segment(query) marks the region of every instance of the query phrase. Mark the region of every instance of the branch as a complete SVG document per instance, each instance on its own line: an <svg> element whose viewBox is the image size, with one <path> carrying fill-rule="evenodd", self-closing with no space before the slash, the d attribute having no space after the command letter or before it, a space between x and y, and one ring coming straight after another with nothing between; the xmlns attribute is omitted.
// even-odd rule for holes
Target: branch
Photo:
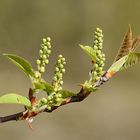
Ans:
<svg viewBox="0 0 140 140"><path fill-rule="evenodd" d="M22 112L17 113L12 115L1 117L0 118L0 123L2 123L10 121L26 120L37 115L38 114L42 112L48 112L48 113L52 112L58 108L58 107L71 103L76 102L80 102L84 100L91 92L89 92L85 91L82 87L80 91L80 92L74 96L67 98L66 101L62 102L63 103L59 106L52 106L51 110L46 109L48 108L43 109L43 111L41 110L38 112L30 112L26 110ZM31 100L31 89L29 89L29 96Z"/></svg>

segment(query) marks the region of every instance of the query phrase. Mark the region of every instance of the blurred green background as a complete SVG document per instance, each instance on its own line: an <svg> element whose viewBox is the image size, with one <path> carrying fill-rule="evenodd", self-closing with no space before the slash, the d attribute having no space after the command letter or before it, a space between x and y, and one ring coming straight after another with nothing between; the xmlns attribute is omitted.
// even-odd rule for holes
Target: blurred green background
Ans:
<svg viewBox="0 0 140 140"><path fill-rule="evenodd" d="M78 44L92 44L93 32L96 27L102 28L104 32L104 50L107 60L106 65L106 69L110 66L121 43L123 37L128 27L128 23L132 25L134 36L140 34L140 1L136 0L101 0L31 0L0 0L0 52L1 54L5 52L21 55L31 61L33 66L35 66L34 60L37 60L38 52L42 38L48 36L52 37L53 48L50 63L48 68L48 72L44 77L49 81L51 81L54 65L58 54L62 53L66 58L67 62L64 88L73 90L77 93L79 89L78 84L84 82L88 76L88 72L90 68L89 60L79 47ZM4 124L0 124L0 140L7 140L11 139L16 140L83 140L140 140L140 88L139 84L140 80L140 64L134 67L120 73L108 82L95 94L90 95L87 99L80 103L68 105L60 108L51 114L43 113L36 117L33 124L34 130L33 132L29 129L25 121L17 122L9 122ZM9 92L16 92L26 96L31 85L30 82L25 75L1 55L0 58L0 95ZM23 110L23 106L7 105L0 105L0 116L2 116L18 112Z"/></svg>

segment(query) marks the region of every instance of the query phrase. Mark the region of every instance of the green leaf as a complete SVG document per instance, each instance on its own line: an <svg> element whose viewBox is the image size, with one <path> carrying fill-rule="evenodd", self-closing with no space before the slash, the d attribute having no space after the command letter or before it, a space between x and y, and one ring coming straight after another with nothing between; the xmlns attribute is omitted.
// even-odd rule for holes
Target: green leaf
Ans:
<svg viewBox="0 0 140 140"><path fill-rule="evenodd" d="M115 73L121 70L121 69L126 61L127 61L128 55L125 56L121 58L117 61L111 65L111 66L107 72L109 73L110 72L115 72Z"/></svg>
<svg viewBox="0 0 140 140"><path fill-rule="evenodd" d="M21 57L16 55L10 54L4 54L6 53L2 54L7 57L9 59L23 71L26 75L30 77L30 78L34 76L34 71L31 65L28 61Z"/></svg>
<svg viewBox="0 0 140 140"><path fill-rule="evenodd" d="M126 61L122 67L121 66L121 70L127 69L127 68L131 67L139 62L140 62L140 53L130 53L128 56L127 60Z"/></svg>
<svg viewBox="0 0 140 140"><path fill-rule="evenodd" d="M90 46L86 46L80 45L80 47L84 50L85 54L86 52L88 56L95 62L96 60L96 54L95 50L91 47Z"/></svg>
<svg viewBox="0 0 140 140"><path fill-rule="evenodd" d="M70 91L65 90L62 90L58 92L62 95L62 98L66 98L71 97L75 95L76 95L76 94Z"/></svg>
<svg viewBox="0 0 140 140"><path fill-rule="evenodd" d="M0 104L10 103L15 104L21 104L29 108L31 107L31 103L26 97L13 93L9 93L0 97Z"/></svg>
<svg viewBox="0 0 140 140"><path fill-rule="evenodd" d="M41 81L42 82L37 82L33 83L35 87L35 90L41 90L45 91L48 95L53 92L53 87L49 84L45 82Z"/></svg>

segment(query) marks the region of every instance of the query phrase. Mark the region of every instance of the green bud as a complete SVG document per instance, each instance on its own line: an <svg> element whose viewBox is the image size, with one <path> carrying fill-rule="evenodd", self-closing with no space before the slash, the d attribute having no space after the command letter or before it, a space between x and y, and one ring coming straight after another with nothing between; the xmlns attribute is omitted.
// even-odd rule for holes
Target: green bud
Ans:
<svg viewBox="0 0 140 140"><path fill-rule="evenodd" d="M40 72L43 73L45 72L45 67L41 66L40 68Z"/></svg>
<svg viewBox="0 0 140 140"><path fill-rule="evenodd" d="M51 50L47 50L47 54L50 54L51 52Z"/></svg>
<svg viewBox="0 0 140 140"><path fill-rule="evenodd" d="M43 43L46 43L47 40L44 38L43 39Z"/></svg>
<svg viewBox="0 0 140 140"><path fill-rule="evenodd" d="M47 37L47 41L50 42L51 40L51 38L49 37Z"/></svg>
<svg viewBox="0 0 140 140"><path fill-rule="evenodd" d="M58 76L60 78L62 78L63 74L61 73L59 73Z"/></svg>
<svg viewBox="0 0 140 140"><path fill-rule="evenodd" d="M57 80L57 76L54 76L53 80L56 82Z"/></svg>
<svg viewBox="0 0 140 140"><path fill-rule="evenodd" d="M45 55L43 55L42 58L45 59L48 57Z"/></svg>
<svg viewBox="0 0 140 140"><path fill-rule="evenodd" d="M47 99L50 101L52 98L52 96L48 96Z"/></svg>
<svg viewBox="0 0 140 140"><path fill-rule="evenodd" d="M102 67L99 67L98 71L100 72L104 69Z"/></svg>
<svg viewBox="0 0 140 140"><path fill-rule="evenodd" d="M61 70L63 74L64 73L65 73L66 70L64 68Z"/></svg>
<svg viewBox="0 0 140 140"><path fill-rule="evenodd" d="M50 110L51 110L51 106L48 106L47 109Z"/></svg>
<svg viewBox="0 0 140 140"><path fill-rule="evenodd" d="M44 64L48 64L49 62L49 60L47 58L44 62L46 63Z"/></svg>
<svg viewBox="0 0 140 140"><path fill-rule="evenodd" d="M59 93L55 95L57 96L55 97L57 97L61 98L62 96L63 95Z"/></svg>
<svg viewBox="0 0 140 140"><path fill-rule="evenodd" d="M97 82L100 78L98 75L96 78L96 80Z"/></svg>
<svg viewBox="0 0 140 140"><path fill-rule="evenodd" d="M41 77L41 75L37 70L35 73L35 78L37 78Z"/></svg>
<svg viewBox="0 0 140 140"><path fill-rule="evenodd" d="M41 50L39 50L40 55L44 54L43 53L43 51Z"/></svg>
<svg viewBox="0 0 140 140"><path fill-rule="evenodd" d="M59 91L62 90L62 87L59 87L58 89Z"/></svg>
<svg viewBox="0 0 140 140"><path fill-rule="evenodd" d="M40 65L41 63L41 61L39 59L36 61L37 65Z"/></svg>
<svg viewBox="0 0 140 140"><path fill-rule="evenodd" d="M56 102L60 102L61 100L61 98L56 98Z"/></svg>
<svg viewBox="0 0 140 140"><path fill-rule="evenodd" d="M94 42L94 44L98 44L98 40L96 39Z"/></svg>
<svg viewBox="0 0 140 140"><path fill-rule="evenodd" d="M103 57L102 60L105 61L105 57Z"/></svg>
<svg viewBox="0 0 140 140"><path fill-rule="evenodd" d="M61 54L57 57L62 58L63 56Z"/></svg>
<svg viewBox="0 0 140 140"><path fill-rule="evenodd" d="M50 44L52 43L48 42L46 43L48 47L52 45Z"/></svg>
<svg viewBox="0 0 140 140"><path fill-rule="evenodd" d="M63 81L60 81L60 85L63 85Z"/></svg>
<svg viewBox="0 0 140 140"><path fill-rule="evenodd" d="M99 67L98 64L96 64L93 66L97 69Z"/></svg>
<svg viewBox="0 0 140 140"><path fill-rule="evenodd" d="M47 103L47 99L46 98L42 98L41 101L46 104Z"/></svg>
<svg viewBox="0 0 140 140"><path fill-rule="evenodd" d="M48 47L47 46L43 46L44 51L47 51L48 49Z"/></svg>
<svg viewBox="0 0 140 140"><path fill-rule="evenodd" d="M58 66L57 68L56 66L55 71L58 72L59 70Z"/></svg>
<svg viewBox="0 0 140 140"><path fill-rule="evenodd" d="M93 73L94 76L97 76L97 72L95 70Z"/></svg>
<svg viewBox="0 0 140 140"><path fill-rule="evenodd" d="M61 62L61 60L59 58L58 61L59 65Z"/></svg>
<svg viewBox="0 0 140 140"><path fill-rule="evenodd" d="M61 59L64 63L65 62L65 58L64 57Z"/></svg>
<svg viewBox="0 0 140 140"><path fill-rule="evenodd" d="M102 57L105 57L105 55L106 54L102 53Z"/></svg>
<svg viewBox="0 0 140 140"><path fill-rule="evenodd" d="M95 44L93 48L94 50L98 50L98 48Z"/></svg>
<svg viewBox="0 0 140 140"><path fill-rule="evenodd" d="M63 65L67 64L65 63L67 62L63 62Z"/></svg>
<svg viewBox="0 0 140 140"><path fill-rule="evenodd" d="M65 65L61 64L58 66L62 69L64 66Z"/></svg>
<svg viewBox="0 0 140 140"><path fill-rule="evenodd" d="M101 55L101 50L97 50L97 54L100 55Z"/></svg>

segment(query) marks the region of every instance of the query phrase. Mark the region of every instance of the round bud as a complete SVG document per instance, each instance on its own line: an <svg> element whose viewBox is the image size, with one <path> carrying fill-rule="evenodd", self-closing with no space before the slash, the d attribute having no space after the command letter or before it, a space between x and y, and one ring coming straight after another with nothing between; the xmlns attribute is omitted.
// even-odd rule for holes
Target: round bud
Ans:
<svg viewBox="0 0 140 140"><path fill-rule="evenodd" d="M57 68L56 66L55 71L58 72L59 70L58 66Z"/></svg>
<svg viewBox="0 0 140 140"><path fill-rule="evenodd" d="M104 69L102 67L99 67L98 71L100 72Z"/></svg>
<svg viewBox="0 0 140 140"><path fill-rule="evenodd" d="M56 102L60 102L61 100L61 98L56 98Z"/></svg>
<svg viewBox="0 0 140 140"><path fill-rule="evenodd" d="M47 40L44 38L43 39L43 43L46 43Z"/></svg>
<svg viewBox="0 0 140 140"><path fill-rule="evenodd" d="M51 38L49 37L47 37L47 41L50 42L51 40Z"/></svg>
<svg viewBox="0 0 140 140"><path fill-rule="evenodd" d="M65 73L66 70L64 68L61 70L63 74L64 73Z"/></svg>
<svg viewBox="0 0 140 140"><path fill-rule="evenodd" d="M40 67L40 72L43 73L45 72L45 67L41 66L43 67Z"/></svg>
<svg viewBox="0 0 140 140"><path fill-rule="evenodd" d="M57 76L54 76L53 80L56 82L57 80Z"/></svg>
<svg viewBox="0 0 140 140"><path fill-rule="evenodd" d="M60 81L60 85L63 85L63 81Z"/></svg>
<svg viewBox="0 0 140 140"><path fill-rule="evenodd" d="M97 82L100 78L98 75L96 78L96 80Z"/></svg>
<svg viewBox="0 0 140 140"><path fill-rule="evenodd" d="M62 78L63 74L61 73L59 73L58 76L60 78Z"/></svg>
<svg viewBox="0 0 140 140"><path fill-rule="evenodd" d="M99 67L98 64L96 64L93 66L97 69Z"/></svg>
<svg viewBox="0 0 140 140"><path fill-rule="evenodd" d="M36 60L37 65L40 65L41 63L42 62L38 59L39 60Z"/></svg>
<svg viewBox="0 0 140 140"><path fill-rule="evenodd" d="M47 99L46 98L42 98L41 101L46 104L47 103Z"/></svg>
<svg viewBox="0 0 140 140"><path fill-rule="evenodd" d="M48 47L52 45L50 44L52 43L48 42L46 43Z"/></svg>
<svg viewBox="0 0 140 140"><path fill-rule="evenodd" d="M50 101L52 98L52 96L48 96L47 99Z"/></svg>
<svg viewBox="0 0 140 140"><path fill-rule="evenodd" d="M61 54L57 57L62 58L63 56Z"/></svg>
<svg viewBox="0 0 140 140"><path fill-rule="evenodd" d="M62 69L64 66L65 65L61 64L58 66Z"/></svg>
<svg viewBox="0 0 140 140"><path fill-rule="evenodd" d="M39 50L39 54L42 55L43 53L43 51L41 50Z"/></svg>
<svg viewBox="0 0 140 140"><path fill-rule="evenodd" d="M98 48L95 44L93 48L94 50L98 50Z"/></svg>
<svg viewBox="0 0 140 140"><path fill-rule="evenodd" d="M94 42L94 44L98 44L98 40L96 39Z"/></svg>
<svg viewBox="0 0 140 140"><path fill-rule="evenodd" d="M44 62L46 63L44 64L48 64L49 62L49 60L47 58Z"/></svg>
<svg viewBox="0 0 140 140"><path fill-rule="evenodd" d="M101 50L98 50L97 53L99 55L101 55Z"/></svg>
<svg viewBox="0 0 140 140"><path fill-rule="evenodd" d="M51 50L47 50L47 54L50 54L51 52Z"/></svg>
<svg viewBox="0 0 140 140"><path fill-rule="evenodd" d="M61 60L59 58L58 61L59 65L61 62Z"/></svg>
<svg viewBox="0 0 140 140"><path fill-rule="evenodd" d="M43 48L44 51L47 51L48 49L48 47L44 45Z"/></svg>
<svg viewBox="0 0 140 140"><path fill-rule="evenodd" d="M97 72L95 70L93 73L94 76L97 76Z"/></svg>
<svg viewBox="0 0 140 140"><path fill-rule="evenodd" d="M64 57L61 59L64 63L65 62L65 58Z"/></svg>
<svg viewBox="0 0 140 140"><path fill-rule="evenodd" d="M62 97L62 94L61 95L60 93L56 95L60 98Z"/></svg>
<svg viewBox="0 0 140 140"><path fill-rule="evenodd" d="M44 55L41 57L45 60L47 57L48 56Z"/></svg>
<svg viewBox="0 0 140 140"><path fill-rule="evenodd" d="M51 110L51 106L48 106L47 109L50 110Z"/></svg>

